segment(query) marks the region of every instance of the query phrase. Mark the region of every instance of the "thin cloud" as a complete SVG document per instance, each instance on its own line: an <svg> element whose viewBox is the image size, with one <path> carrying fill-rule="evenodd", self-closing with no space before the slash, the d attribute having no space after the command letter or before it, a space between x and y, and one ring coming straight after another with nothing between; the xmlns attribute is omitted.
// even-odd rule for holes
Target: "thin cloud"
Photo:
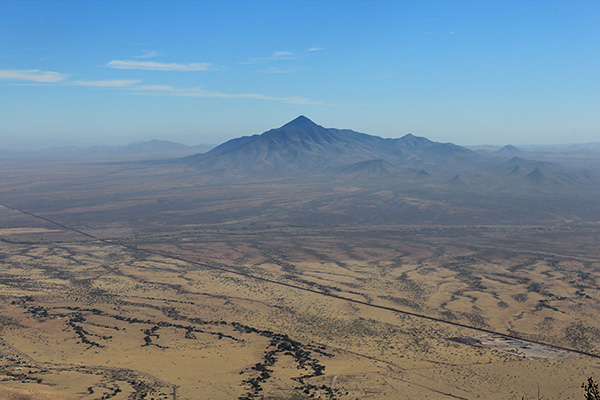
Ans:
<svg viewBox="0 0 600 400"><path fill-rule="evenodd" d="M72 83L77 86L98 87L129 87L134 85L140 82L140 80L100 80L96 81L76 81Z"/></svg>
<svg viewBox="0 0 600 400"><path fill-rule="evenodd" d="M291 73L297 71L294 69L284 69L273 67L269 67L262 70L256 72L262 73L273 74L284 74Z"/></svg>
<svg viewBox="0 0 600 400"><path fill-rule="evenodd" d="M320 46L315 46L308 49L309 52L321 51L323 51L326 49Z"/></svg>
<svg viewBox="0 0 600 400"><path fill-rule="evenodd" d="M206 71L211 69L212 65L209 63L192 63L188 64L168 63L162 63L151 61L120 60L119 60L113 60L106 64L110 68L122 69L141 70L168 71Z"/></svg>
<svg viewBox="0 0 600 400"><path fill-rule="evenodd" d="M295 53L288 51L274 51L270 56L266 57L252 58L241 63L244 64L254 64L263 63L271 61L290 60L298 59Z"/></svg>
<svg viewBox="0 0 600 400"><path fill-rule="evenodd" d="M284 60L295 59L296 57L294 53L293 52L285 51L276 51L274 52L273 52L270 58L270 59L277 60Z"/></svg>
<svg viewBox="0 0 600 400"><path fill-rule="evenodd" d="M153 50L143 50L142 49L143 53L142 55L135 56L135 58L142 59L153 58L158 56L162 54L158 52Z"/></svg>
<svg viewBox="0 0 600 400"><path fill-rule="evenodd" d="M63 74L57 72L51 71L44 71L36 69L31 70L0 70L0 79L7 80L28 81L32 82L53 83L60 82L64 80L67 76Z"/></svg>
<svg viewBox="0 0 600 400"><path fill-rule="evenodd" d="M235 99L248 99L272 101L281 102L290 104L311 105L332 105L326 103L318 102L302 97L296 96L282 97L274 96L258 93L226 93L213 91L209 91L199 88L180 89L165 85L147 85L143 86L135 87L136 94L142 94L167 95L183 97L208 98Z"/></svg>
<svg viewBox="0 0 600 400"><path fill-rule="evenodd" d="M141 85L135 87L136 90L153 91L171 92L179 90L174 87L169 85Z"/></svg>

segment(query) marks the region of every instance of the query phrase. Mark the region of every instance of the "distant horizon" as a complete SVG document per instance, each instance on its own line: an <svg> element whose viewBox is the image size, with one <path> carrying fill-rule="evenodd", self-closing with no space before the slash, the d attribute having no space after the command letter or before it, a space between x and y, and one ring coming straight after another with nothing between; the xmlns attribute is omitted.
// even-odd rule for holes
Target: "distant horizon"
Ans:
<svg viewBox="0 0 600 400"><path fill-rule="evenodd" d="M58 142L54 139L43 141L32 139L30 143L24 143L14 146L0 146L0 150L17 151L38 151L47 150L53 148L72 147L87 148L97 146L124 146L141 143L146 143L154 141L161 141L181 144L192 147L197 146L217 146L230 140L244 136L259 135L273 129L278 128L294 120L294 118L280 125L267 128L263 132L248 133L228 138L220 142L204 142L200 143L196 142L181 140L181 141L170 138L165 139L160 137L142 138L138 140L127 141L127 139L119 141L108 141L84 142L70 141ZM600 139L596 141L582 142L542 143L524 143L520 144L508 143L501 143L497 144L489 143L461 143L453 141L443 142L441 143L451 143L465 147L491 147L500 148L509 145L526 148L529 147L555 147L574 145L583 145L600 143ZM369 132L360 132L366 134L388 138L398 138L410 134L420 137L423 137L438 142L430 137L411 132L405 133L395 137L390 137L375 135ZM312 121L326 128L344 129L355 130L348 127L342 127L324 126L316 121Z"/></svg>

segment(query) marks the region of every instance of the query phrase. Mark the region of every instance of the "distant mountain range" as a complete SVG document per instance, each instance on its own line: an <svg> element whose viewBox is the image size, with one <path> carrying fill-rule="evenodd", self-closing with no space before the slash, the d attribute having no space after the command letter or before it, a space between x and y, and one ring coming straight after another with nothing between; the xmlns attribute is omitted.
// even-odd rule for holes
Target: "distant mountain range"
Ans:
<svg viewBox="0 0 600 400"><path fill-rule="evenodd" d="M326 128L315 123L303 115L286 124L260 134L233 139L213 148L209 145L190 146L170 141L153 140L118 146L101 145L84 148L74 146L50 148L42 151L22 152L0 151L0 159L11 160L47 159L52 160L87 160L110 161L145 160L154 162L160 160L202 173L202 177L213 181L228 180L299 178L303 179L320 177L326 179L342 180L414 183L418 185L441 186L464 190L464 188L505 191L520 187L535 187L549 189L577 188L587 190L600 187L600 153L594 152L594 144L563 146L564 151L528 150L509 145L500 148L483 146L470 149L450 143L441 143L410 134L397 138L384 138L347 129Z"/></svg>
<svg viewBox="0 0 600 400"><path fill-rule="evenodd" d="M484 157L473 151L450 143L439 143L409 134L397 139L389 139L348 130L325 128L316 124L303 115L279 128L270 130L262 134L238 138L228 141L206 153L187 157L183 160L188 164L203 170L254 174L259 173L279 176L306 173L339 172L355 164L355 169L365 168L373 170L373 165L379 165L378 170L389 172L399 166L421 170L425 169L446 171L450 165L452 170L461 169L485 161Z"/></svg>
<svg viewBox="0 0 600 400"><path fill-rule="evenodd" d="M450 143L440 143L409 134L397 139L383 138L354 131L322 127L304 116L300 116L287 124L259 135L245 136L225 142L206 153L188 156L179 161L184 165L201 170L205 174L234 178L257 177L287 177L328 175L339 178L397 180L428 180L432 182L444 182L452 186L477 183L485 185L496 182L500 185L560 185L565 186L596 185L594 173L584 172L579 168L565 167L558 163L525 158L534 154L510 145L491 151L475 151Z"/></svg>
<svg viewBox="0 0 600 400"><path fill-rule="evenodd" d="M18 174L10 173L10 159L0 154L4 170L2 183L5 188L18 187L26 191L12 200L27 210L47 202L38 196L42 189L65 191L59 198L75 196L71 202L78 211L69 217L75 226L94 226L96 212L101 212L117 226L124 217L134 226L156 226L159 231L176 219L181 226L222 227L232 226L262 229L284 226L295 227L328 227L426 224L433 226L445 225L548 224L553 225L591 223L597 228L600 221L600 154L586 151L544 152L512 146L470 149L450 143L441 143L410 134L394 139L375 136L346 129L325 128L302 116L282 126L262 133L230 140L202 154L203 149L162 141L139 142L123 146L97 146L89 148L61 148L48 151L50 162L23 169L32 174L27 182ZM47 214L56 216L58 201L48 203ZM5 190L6 202L11 203L11 190ZM114 212L113 204L121 204L118 212ZM17 164L22 158L13 158Z"/></svg>
<svg viewBox="0 0 600 400"><path fill-rule="evenodd" d="M194 154L203 153L210 150L215 146L206 144L191 146L170 141L158 140L151 140L149 141L141 141L123 145L98 145L87 147L69 146L55 147L34 151L18 151L0 150L0 157L7 159L69 159L124 159L173 158Z"/></svg>

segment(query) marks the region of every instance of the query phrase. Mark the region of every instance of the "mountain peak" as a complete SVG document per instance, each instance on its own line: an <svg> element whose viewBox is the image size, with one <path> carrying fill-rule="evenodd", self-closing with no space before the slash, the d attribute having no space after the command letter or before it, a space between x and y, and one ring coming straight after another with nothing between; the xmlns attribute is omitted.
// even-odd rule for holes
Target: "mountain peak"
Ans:
<svg viewBox="0 0 600 400"><path fill-rule="evenodd" d="M282 128L296 128L294 129L310 126L318 126L313 121L303 115L299 116L293 120L282 126Z"/></svg>
<svg viewBox="0 0 600 400"><path fill-rule="evenodd" d="M281 176L305 173L309 171L326 173L353 166L350 170L345 170L344 175L348 173L367 176L392 175L402 175L403 171L395 167L399 165L421 169L426 167L434 173L441 169L446 176L449 170L457 171L480 162L470 151L458 146L433 142L425 138L409 134L399 139L386 139L346 129L326 128L315 123L305 116L301 115L279 128L272 129L261 134L231 140L215 148L205 155L195 158L198 166L217 171L243 171L249 173L262 173L275 176Z"/></svg>
<svg viewBox="0 0 600 400"><path fill-rule="evenodd" d="M411 147L428 146L434 143L423 137L416 136L410 133L403 136L399 139L398 138L398 142L403 144L405 146Z"/></svg>
<svg viewBox="0 0 600 400"><path fill-rule="evenodd" d="M524 151L519 148L509 144L495 151L496 154L509 156L512 155L516 156L525 154L525 151Z"/></svg>

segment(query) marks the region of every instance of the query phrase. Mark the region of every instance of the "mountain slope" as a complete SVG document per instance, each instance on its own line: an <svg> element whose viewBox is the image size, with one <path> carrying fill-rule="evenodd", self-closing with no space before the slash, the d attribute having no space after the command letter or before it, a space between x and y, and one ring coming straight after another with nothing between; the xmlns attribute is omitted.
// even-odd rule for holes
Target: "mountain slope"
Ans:
<svg viewBox="0 0 600 400"><path fill-rule="evenodd" d="M347 177L358 178L391 177L398 174L399 171L391 164L384 160L376 159L355 163L343 168L338 173L338 175Z"/></svg>
<svg viewBox="0 0 600 400"><path fill-rule="evenodd" d="M505 157L522 157L528 153L512 145L507 145L493 152L493 154L498 156Z"/></svg>
<svg viewBox="0 0 600 400"><path fill-rule="evenodd" d="M488 192L551 191L586 190L598 187L598 183L592 174L552 162L533 160L515 156L506 161L510 155L526 153L512 146L506 146L498 153L481 153L450 143L440 143L410 134L397 139L383 138L353 131L328 128L316 124L303 115L286 124L258 135L246 136L225 142L207 153L190 156L178 161L201 172L207 179L232 180L296 178L309 179L319 177L328 181L349 181L376 182L387 185L400 183L444 187L454 192Z"/></svg>
<svg viewBox="0 0 600 400"><path fill-rule="evenodd" d="M481 156L470 150L456 145L433 142L427 139L409 134L397 139L388 139L348 130L325 128L316 124L303 115L279 128L270 130L262 134L233 139L205 154L186 157L185 162L200 169L207 170L238 173L265 173L278 176L310 172L317 173L336 170L353 164L371 160L382 160L392 165L422 169L437 169L445 171L459 170L481 161Z"/></svg>

